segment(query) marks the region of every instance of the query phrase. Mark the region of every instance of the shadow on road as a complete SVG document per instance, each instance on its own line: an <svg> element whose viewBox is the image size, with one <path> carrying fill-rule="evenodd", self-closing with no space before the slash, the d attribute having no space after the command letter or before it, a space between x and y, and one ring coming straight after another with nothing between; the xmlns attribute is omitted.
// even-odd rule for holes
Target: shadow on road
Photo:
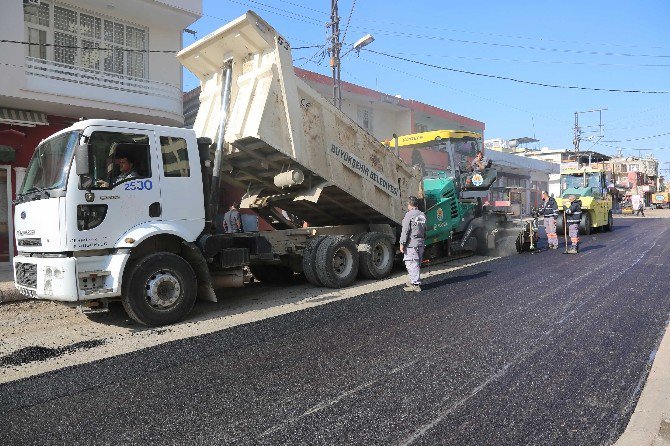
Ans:
<svg viewBox="0 0 670 446"><path fill-rule="evenodd" d="M473 274L461 275L440 280L424 284L420 287L424 290L428 290L438 288L443 286L477 279L485 277L492 272L487 270L488 271L483 271Z"/></svg>

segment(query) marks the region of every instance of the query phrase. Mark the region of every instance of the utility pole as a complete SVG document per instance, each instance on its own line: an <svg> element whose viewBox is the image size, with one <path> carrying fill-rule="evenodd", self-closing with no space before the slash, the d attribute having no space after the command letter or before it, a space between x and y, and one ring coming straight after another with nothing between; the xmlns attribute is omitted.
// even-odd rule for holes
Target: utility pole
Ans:
<svg viewBox="0 0 670 446"><path fill-rule="evenodd" d="M579 112L576 111L574 114L574 135L573 140L574 150L577 154L579 151L580 144L581 138L581 129L579 126Z"/></svg>
<svg viewBox="0 0 670 446"><path fill-rule="evenodd" d="M638 151L638 159L642 159L641 151L647 151L654 150L649 148L645 148L643 149L630 149L633 150Z"/></svg>
<svg viewBox="0 0 670 446"><path fill-rule="evenodd" d="M595 109L584 111L576 111L574 121L574 136L573 143L575 152L578 153L580 148L580 143L582 139L582 130L579 124L579 114L597 112L599 113L598 136L598 141L604 137L604 127L602 121L602 111L608 110L606 107L601 109Z"/></svg>
<svg viewBox="0 0 670 446"><path fill-rule="evenodd" d="M341 93L340 60L340 49L341 45L339 40L340 34L339 27L338 0L331 0L331 20L330 24L331 28L331 34L330 65L332 69L333 89L333 104L339 109L341 109L342 96Z"/></svg>

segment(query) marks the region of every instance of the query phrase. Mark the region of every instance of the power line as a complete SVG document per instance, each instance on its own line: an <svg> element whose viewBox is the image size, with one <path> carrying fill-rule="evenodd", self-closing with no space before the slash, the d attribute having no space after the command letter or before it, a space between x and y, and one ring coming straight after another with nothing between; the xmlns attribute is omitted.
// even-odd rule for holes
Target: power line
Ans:
<svg viewBox="0 0 670 446"><path fill-rule="evenodd" d="M563 53L570 53L586 55L616 56L629 57L670 58L670 55L648 54L618 53L560 48L556 48L533 46L510 44L495 42L478 41L450 38L449 37L408 33L397 31L391 31L384 29L377 29L363 28L354 26L351 28L371 31L383 35L445 41L501 47L510 48L526 49L540 51Z"/></svg>
<svg viewBox="0 0 670 446"><path fill-rule="evenodd" d="M420 28L424 30L446 31L458 33L466 33L486 36L500 38L509 38L523 40L532 40L544 42L552 42L568 44L580 44L598 46L603 46L627 48L645 48L645 47L638 45L597 42L572 41L546 38L514 35L489 33L474 31L471 29L460 29L437 27L427 27L422 24L401 23L389 21L381 21L373 19L367 19L368 22L377 23L384 25ZM667 47L659 46L652 46L646 48L657 49L668 49Z"/></svg>
<svg viewBox="0 0 670 446"><path fill-rule="evenodd" d="M627 90L589 87L562 85L551 84L517 79L503 76L475 72L436 65L386 53L376 51L371 49L363 48L363 50L372 53L420 65L443 70L448 71L477 76L509 81L518 83L538 86L550 88L583 90L590 91L618 92L623 93L656 94L668 94L670 92L666 91Z"/></svg>
<svg viewBox="0 0 670 446"><path fill-rule="evenodd" d="M0 43L20 44L22 45L52 47L58 48L77 49L93 50L108 51L118 51L142 53L175 53L179 50L160 50L138 49L133 49L114 47L101 47L89 46L67 45L44 43L37 43L4 39L0 39Z"/></svg>
<svg viewBox="0 0 670 446"><path fill-rule="evenodd" d="M229 2L244 6L261 5L259 6L253 6L257 9L260 10L284 17L304 22L313 25L323 25L323 21L313 17L297 13L293 11L281 8L254 0L247 0L243 1L233 0L226 0Z"/></svg>
<svg viewBox="0 0 670 446"><path fill-rule="evenodd" d="M44 43L35 43L31 42L0 39L0 43L4 43L19 44L31 46L40 46L60 48L106 51L122 51L129 52L152 53L176 53L181 50L150 50L146 49L142 50L138 49L130 49L114 47L95 47L89 46L67 45ZM307 45L309 46L293 47L290 49L294 50L310 49L313 48L322 47L322 45Z"/></svg>
<svg viewBox="0 0 670 446"><path fill-rule="evenodd" d="M325 11L312 8L303 5L290 2L286 1L282 1L282 3L288 4L294 6L307 10L325 15L328 15L329 13Z"/></svg>
<svg viewBox="0 0 670 446"><path fill-rule="evenodd" d="M432 84L473 97L496 104L504 108L516 110L531 115L529 116L541 117L561 124L566 126L570 124L555 117L550 116L528 110L512 105L487 97L476 94L469 91L459 89L415 74L400 70L396 67L392 67L384 64L361 57L361 60L390 70L396 73L404 74L405 75L412 79L419 79Z"/></svg>
<svg viewBox="0 0 670 446"><path fill-rule="evenodd" d="M349 14L342 39L342 44L343 46L346 40L346 37L349 27L350 22L355 8L356 2L356 0L353 0L352 6Z"/></svg>
<svg viewBox="0 0 670 446"><path fill-rule="evenodd" d="M665 136L670 135L670 132L666 133L664 133L655 135L637 138L622 140L622 142L627 142L643 140L655 138Z"/></svg>
<svg viewBox="0 0 670 446"><path fill-rule="evenodd" d="M438 54L439 55L431 54L409 53L396 51L395 54L409 56L432 57L451 58L467 60L475 60L488 61L505 62L526 63L549 64L583 65L600 66L631 67L670 67L670 64L627 64L605 63L584 62L568 61L552 61L534 60L514 59L494 58L467 56L450 55Z"/></svg>

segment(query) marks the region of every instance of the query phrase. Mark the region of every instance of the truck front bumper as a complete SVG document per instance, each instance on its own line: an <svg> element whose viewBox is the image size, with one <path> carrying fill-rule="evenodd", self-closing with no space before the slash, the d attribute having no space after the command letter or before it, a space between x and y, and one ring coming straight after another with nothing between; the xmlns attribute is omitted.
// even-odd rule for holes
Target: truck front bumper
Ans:
<svg viewBox="0 0 670 446"><path fill-rule="evenodd" d="M42 257L18 255L14 259L14 272L15 286L20 293L31 298L70 302L120 296L121 284L121 275L129 254L125 253L118 253L101 256L79 257Z"/></svg>

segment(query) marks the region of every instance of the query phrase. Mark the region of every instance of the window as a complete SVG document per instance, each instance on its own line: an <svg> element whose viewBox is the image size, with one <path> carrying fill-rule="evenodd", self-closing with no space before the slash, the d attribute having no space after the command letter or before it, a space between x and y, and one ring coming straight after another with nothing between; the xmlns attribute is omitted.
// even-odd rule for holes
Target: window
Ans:
<svg viewBox="0 0 670 446"><path fill-rule="evenodd" d="M428 126L424 124L418 123L416 123L415 126L415 131L416 133L420 133L427 132L428 130Z"/></svg>
<svg viewBox="0 0 670 446"><path fill-rule="evenodd" d="M148 135L100 131L92 133L88 142L89 147L90 177L82 181L82 188L86 187L89 181L95 189L110 189L121 183L132 180L151 177L150 148Z"/></svg>
<svg viewBox="0 0 670 446"><path fill-rule="evenodd" d="M368 133L373 133L373 113L372 109L363 107L358 107L358 122L361 127L368 131Z"/></svg>
<svg viewBox="0 0 670 446"><path fill-rule="evenodd" d="M190 168L188 158L187 144L185 139L172 137L161 136L160 139L163 164L164 177L190 177Z"/></svg>
<svg viewBox="0 0 670 446"><path fill-rule="evenodd" d="M147 77L147 60L145 51L147 48L148 34L147 30L56 4L42 1L39 5L24 4L24 13L26 32L26 40L32 44L27 46L27 56L90 69L100 70L109 73L143 78Z"/></svg>
<svg viewBox="0 0 670 446"><path fill-rule="evenodd" d="M50 28L50 18L51 12L49 4L42 3L39 5L24 5L24 13L26 29L26 40L31 44L27 46L27 56L44 59L47 59L47 34Z"/></svg>

